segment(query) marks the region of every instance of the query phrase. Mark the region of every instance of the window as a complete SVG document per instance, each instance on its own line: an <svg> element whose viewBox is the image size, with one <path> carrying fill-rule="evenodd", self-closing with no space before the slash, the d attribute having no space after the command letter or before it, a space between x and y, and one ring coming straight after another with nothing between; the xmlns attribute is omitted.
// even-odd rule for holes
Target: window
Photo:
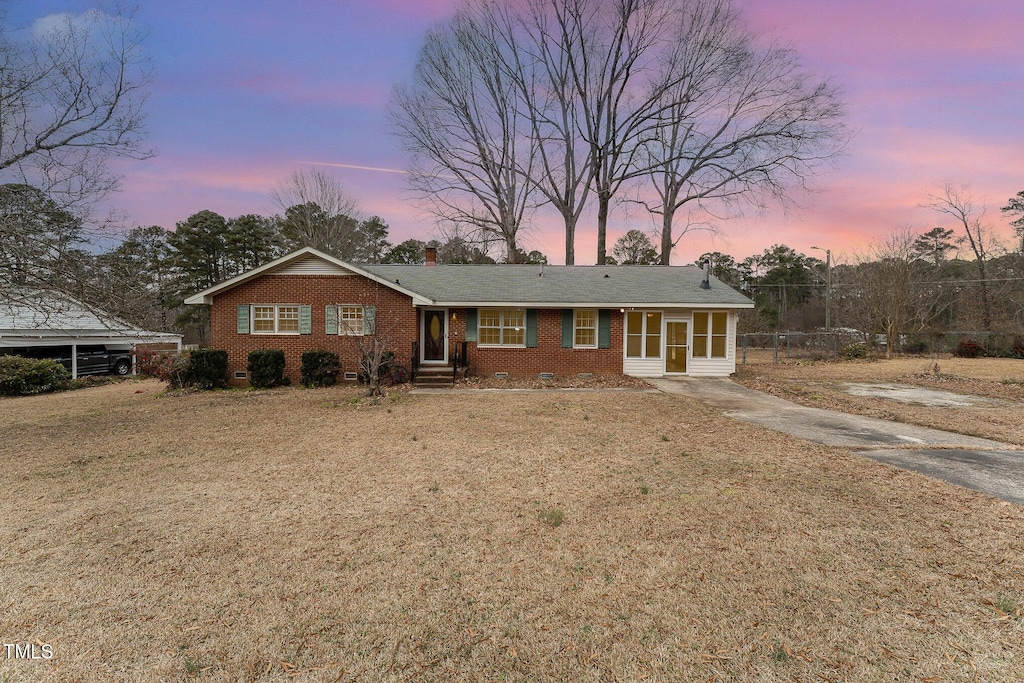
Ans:
<svg viewBox="0 0 1024 683"><path fill-rule="evenodd" d="M525 309L480 309L478 319L478 344L482 345L503 346L525 346Z"/></svg>
<svg viewBox="0 0 1024 683"><path fill-rule="evenodd" d="M627 311L626 316L626 358L661 358L661 339L662 313L658 311Z"/></svg>
<svg viewBox="0 0 1024 683"><path fill-rule="evenodd" d="M574 347L597 348L597 312L593 310L576 310L574 313Z"/></svg>
<svg viewBox="0 0 1024 683"><path fill-rule="evenodd" d="M344 335L362 335L364 328L364 310L362 306L358 305L338 305L339 329L339 334Z"/></svg>
<svg viewBox="0 0 1024 683"><path fill-rule="evenodd" d="M692 357L697 358L727 358L728 312L693 312L693 338Z"/></svg>
<svg viewBox="0 0 1024 683"><path fill-rule="evenodd" d="M296 305L253 305L252 310L252 332L258 334L298 334L300 330L299 320L300 316L300 307Z"/></svg>

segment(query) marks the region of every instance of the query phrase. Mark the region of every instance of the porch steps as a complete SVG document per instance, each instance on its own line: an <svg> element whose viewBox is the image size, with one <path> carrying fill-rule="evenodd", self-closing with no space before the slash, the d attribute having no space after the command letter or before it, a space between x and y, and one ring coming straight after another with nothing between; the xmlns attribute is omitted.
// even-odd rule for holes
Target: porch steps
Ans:
<svg viewBox="0 0 1024 683"><path fill-rule="evenodd" d="M414 386L418 388L449 388L453 386L452 377L453 369L450 365L442 366L425 366L421 365L418 370L414 382Z"/></svg>

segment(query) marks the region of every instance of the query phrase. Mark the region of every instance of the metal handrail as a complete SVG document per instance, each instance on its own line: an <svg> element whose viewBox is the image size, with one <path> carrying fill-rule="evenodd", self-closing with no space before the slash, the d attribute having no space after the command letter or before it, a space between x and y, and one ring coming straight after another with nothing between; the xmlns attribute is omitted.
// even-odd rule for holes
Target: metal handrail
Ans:
<svg viewBox="0 0 1024 683"><path fill-rule="evenodd" d="M419 369L419 341L412 341L412 349L410 367L410 383L414 383Z"/></svg>

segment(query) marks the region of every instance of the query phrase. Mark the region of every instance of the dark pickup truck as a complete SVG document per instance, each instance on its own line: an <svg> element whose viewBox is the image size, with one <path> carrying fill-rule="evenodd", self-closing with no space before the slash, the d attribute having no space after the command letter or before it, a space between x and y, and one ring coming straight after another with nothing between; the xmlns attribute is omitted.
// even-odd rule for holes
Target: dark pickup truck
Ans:
<svg viewBox="0 0 1024 683"><path fill-rule="evenodd" d="M77 372L79 376L85 375L114 374L122 376L130 375L132 368L131 350L124 348L115 348L102 345L77 345ZM10 349L9 353L34 358L48 358L59 362L70 372L72 367L70 346L62 347L37 347L21 349Z"/></svg>

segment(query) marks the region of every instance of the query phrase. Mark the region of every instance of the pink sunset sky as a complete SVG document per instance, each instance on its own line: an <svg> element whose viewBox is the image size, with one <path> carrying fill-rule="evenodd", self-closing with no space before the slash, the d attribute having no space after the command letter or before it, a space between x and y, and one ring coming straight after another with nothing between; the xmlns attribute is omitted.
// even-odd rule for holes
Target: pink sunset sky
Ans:
<svg viewBox="0 0 1024 683"><path fill-rule="evenodd" d="M118 163L125 182L109 204L128 215L127 226L160 225L170 229L196 211L209 209L230 217L248 213L275 214L268 193L295 172L316 165L332 173L359 202L364 215L379 215L391 226L390 241L433 237L433 222L410 201L404 182L405 155L389 132L385 112L392 85L409 78L426 28L452 14L455 0L352 0L279 2L275 0L142 1L137 17L150 33L146 43L158 74L150 89L149 143L160 153L150 160ZM895 228L927 229L950 222L920 205L947 182L970 185L989 222L1008 244L1011 231L998 209L1024 187L1021 156L1024 151L1024 3L992 0L737 0L753 30L796 48L810 73L828 77L841 88L849 105L848 125L854 131L844 156L811 180L813 193L793 195L799 206L719 223L720 236L691 232L677 246L672 263L690 263L704 251L717 250L742 258L781 242L813 256L811 245L828 247L842 261ZM525 234L523 247L544 251L553 263L563 262L563 238L558 220L542 208ZM81 13L93 5L75 0L15 3L10 15L24 24L58 12ZM629 228L653 229L651 219L634 210L613 213L608 246ZM597 252L592 216L580 226L576 250L578 264L593 263Z"/></svg>

